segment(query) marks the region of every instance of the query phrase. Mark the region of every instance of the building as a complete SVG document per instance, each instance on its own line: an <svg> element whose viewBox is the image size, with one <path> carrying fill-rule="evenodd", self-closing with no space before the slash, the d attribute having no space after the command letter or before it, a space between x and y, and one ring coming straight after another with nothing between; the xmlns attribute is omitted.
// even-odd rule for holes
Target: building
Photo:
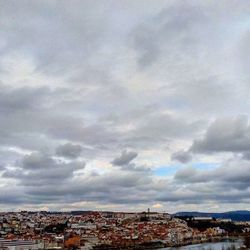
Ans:
<svg viewBox="0 0 250 250"><path fill-rule="evenodd" d="M0 239L0 249L3 250L3 249L8 250L23 250L38 249L42 249L44 248L44 244L42 243L37 243L33 241L17 240L10 240Z"/></svg>

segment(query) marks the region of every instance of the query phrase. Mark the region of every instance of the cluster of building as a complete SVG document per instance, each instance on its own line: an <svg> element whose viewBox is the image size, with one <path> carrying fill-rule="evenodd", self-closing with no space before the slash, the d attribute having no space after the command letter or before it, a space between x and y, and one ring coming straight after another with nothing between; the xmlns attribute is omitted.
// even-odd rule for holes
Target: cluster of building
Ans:
<svg viewBox="0 0 250 250"><path fill-rule="evenodd" d="M166 213L154 213L150 212L136 213L94 212L87 212L76 215L69 213L25 212L0 213L0 250L5 249L17 250L40 249L74 249L78 248L84 250L97 248L101 245L103 250L105 246L120 247L130 247L134 245L139 246L145 244L152 244L156 243L171 246L181 244L195 240L202 240L227 233L219 227L209 228L202 232L194 228L189 227L186 221L173 217Z"/></svg>

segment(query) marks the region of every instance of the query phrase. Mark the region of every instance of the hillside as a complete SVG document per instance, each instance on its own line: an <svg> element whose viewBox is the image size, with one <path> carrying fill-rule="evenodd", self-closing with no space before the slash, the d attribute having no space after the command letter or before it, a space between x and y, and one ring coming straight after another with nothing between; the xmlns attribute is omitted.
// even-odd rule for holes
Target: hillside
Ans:
<svg viewBox="0 0 250 250"><path fill-rule="evenodd" d="M219 218L226 219L230 219L234 221L250 221L250 211L244 210L240 210L242 211L232 211L221 213L215 213L197 212L179 212L173 215L176 216L186 216L203 217L212 217L217 219Z"/></svg>

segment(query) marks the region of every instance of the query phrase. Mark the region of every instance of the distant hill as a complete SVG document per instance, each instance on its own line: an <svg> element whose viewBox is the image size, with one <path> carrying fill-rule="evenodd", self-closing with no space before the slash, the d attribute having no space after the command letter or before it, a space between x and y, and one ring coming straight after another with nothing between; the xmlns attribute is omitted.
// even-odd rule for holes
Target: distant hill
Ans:
<svg viewBox="0 0 250 250"><path fill-rule="evenodd" d="M200 217L212 217L217 219L219 218L226 219L230 219L234 221L250 221L250 211L245 210L241 210L239 211L232 211L221 213L214 213L196 212L179 212L172 215L177 216L183 216Z"/></svg>

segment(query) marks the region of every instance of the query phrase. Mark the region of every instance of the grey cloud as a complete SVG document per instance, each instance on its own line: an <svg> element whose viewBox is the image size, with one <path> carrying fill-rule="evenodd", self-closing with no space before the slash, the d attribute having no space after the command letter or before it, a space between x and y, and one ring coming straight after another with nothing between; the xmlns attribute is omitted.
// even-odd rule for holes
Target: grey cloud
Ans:
<svg viewBox="0 0 250 250"><path fill-rule="evenodd" d="M136 152L130 151L124 150L126 151L123 151L119 157L115 158L112 162L112 164L116 165L121 166L129 164L132 160L136 158L138 154Z"/></svg>
<svg viewBox="0 0 250 250"><path fill-rule="evenodd" d="M243 159L250 160L250 151L246 152L244 152L242 156L243 156Z"/></svg>
<svg viewBox="0 0 250 250"><path fill-rule="evenodd" d="M138 53L138 64L143 68L150 65L158 60L161 55L167 50L170 56L172 55L170 48L175 50L179 49L180 51L184 50L188 53L188 47L191 51L192 45L196 46L202 31L199 27L202 27L205 22L207 22L207 16L201 9L195 8L190 4L184 3L177 3L177 4L160 12L157 16L151 19L151 22L141 25L136 29L134 39L134 46Z"/></svg>
<svg viewBox="0 0 250 250"><path fill-rule="evenodd" d="M24 157L21 162L21 167L24 169L32 170L36 170L50 168L56 162L49 156L38 153L32 153L32 154L24 156Z"/></svg>
<svg viewBox="0 0 250 250"><path fill-rule="evenodd" d="M156 32L154 30L143 27L139 27L135 32L134 41L133 41L135 49L137 50L139 55L137 61L138 65L142 68L146 67L150 65L156 61L160 53L160 49L153 38L154 37Z"/></svg>
<svg viewBox="0 0 250 250"><path fill-rule="evenodd" d="M175 160L180 162L182 163L186 163L191 161L192 159L192 154L191 156L190 152L185 151L181 150L182 151L178 151L172 154L171 156L171 160Z"/></svg>
<svg viewBox="0 0 250 250"><path fill-rule="evenodd" d="M208 178L209 172L203 173L194 168L190 166L191 167L186 167L177 171L174 178L177 180L179 180L185 182L201 182L211 181L211 178Z"/></svg>
<svg viewBox="0 0 250 250"><path fill-rule="evenodd" d="M39 184L39 186L48 185L52 183L58 183L56 184L62 183L68 179L72 178L75 171L85 168L85 162L78 161L67 163L53 159L51 156L45 155L41 153L32 153L32 154L24 156L22 160L20 161L15 169L9 170L4 171L2 177L7 178L13 178L19 181L20 186L35 186Z"/></svg>
<svg viewBox="0 0 250 250"><path fill-rule="evenodd" d="M68 143L61 145L57 147L56 151L57 155L69 158L75 158L79 157L82 151L82 149L81 145L74 144Z"/></svg>
<svg viewBox="0 0 250 250"><path fill-rule="evenodd" d="M190 150L194 152L208 153L219 152L242 152L250 150L250 127L248 123L248 120L246 116L241 116L233 118L219 118L214 121L208 128L203 139L195 140Z"/></svg>
<svg viewBox="0 0 250 250"><path fill-rule="evenodd" d="M182 118L175 114L170 114L161 108L157 109L156 106L150 106L139 109L135 109L130 112L125 113L121 115L117 114L113 114L110 116L104 118L104 122L109 126L115 125L115 130L113 130L113 134L119 136L119 138L112 139L114 144L116 139L118 144L119 142L120 147L145 149L146 148L156 147L160 144L167 144L175 138L181 138L185 139L193 136L204 127L204 121L198 119L190 121ZM126 131L126 133L121 133L124 127L126 128L128 124L130 125Z"/></svg>
<svg viewBox="0 0 250 250"><path fill-rule="evenodd" d="M231 160L214 169L202 170L198 170L192 167L188 167L181 169L175 173L175 180L185 183L202 183L211 182L216 184L214 185L229 186L238 189L245 189L249 188L250 176L249 172L250 168L249 161L243 160Z"/></svg>
<svg viewBox="0 0 250 250"><path fill-rule="evenodd" d="M85 125L85 120L76 115L69 112L62 114L60 110L62 107L60 104L59 111L57 106L60 99L64 99L69 93L69 89L63 89L51 90L47 88L22 87L18 88L8 87L5 85L1 85L1 92L0 97L1 101L0 128L0 133L2 137L1 143L4 145L17 146L33 150L39 150L49 144L53 147L53 144L57 144L56 140L64 139L71 140L78 142L80 141L86 144L99 145L113 142L114 138L115 132L103 125L97 124Z"/></svg>
<svg viewBox="0 0 250 250"><path fill-rule="evenodd" d="M157 199L161 201L179 202L187 204L191 203L196 204L205 203L209 201L224 203L236 203L247 202L249 193L249 175L245 174L249 172L249 162L243 161L232 161L224 164L214 169L202 170L196 169L192 167L186 167L177 171L174 180L171 184L173 187L173 191L166 193L162 192L158 194Z"/></svg>
<svg viewBox="0 0 250 250"><path fill-rule="evenodd" d="M38 143L36 139L39 133L40 135L46 131L46 126L52 123L47 121L49 115L48 110L52 104L55 92L46 87L38 87L38 88L26 86L27 87L16 87L16 88L5 85L1 85L0 88L1 89L0 98L1 107L0 108L0 132L2 139L0 144L7 145L17 147L22 147L30 149L34 149L36 143L41 145L43 140L47 139L41 136Z"/></svg>
<svg viewBox="0 0 250 250"><path fill-rule="evenodd" d="M21 192L17 190L13 190L13 188L8 187L6 188L2 188L2 191L0 195L0 204L2 205L6 205L10 206L11 204L16 206L21 204L25 202L30 202L29 199L28 199L24 197L23 196Z"/></svg>
<svg viewBox="0 0 250 250"><path fill-rule="evenodd" d="M50 123L46 132L48 134L56 139L65 139L70 140L76 142L82 142L87 145L91 145L96 147L108 144L116 143L117 140L115 135L119 136L119 132L113 131L108 127L106 127L97 123L89 125L85 125L82 120L76 117L67 117L63 117L51 118L54 123Z"/></svg>
<svg viewBox="0 0 250 250"><path fill-rule="evenodd" d="M18 172L14 175L8 175L10 171L5 171L5 178L9 178L18 181L27 198L20 201L36 204L44 203L48 204L68 202L86 201L90 201L102 203L123 204L134 204L152 202L156 201L191 204L205 203L209 201L229 203L246 202L248 196L249 178L246 174L249 170L249 161L242 161L238 162L230 162L213 170L196 170L191 167L182 169L177 172L173 180L162 178L157 178L149 171L131 171L118 168L114 169L110 172L96 175L84 174L77 176L73 176L72 172L81 167L72 167L70 173L64 169L70 167L62 164L53 167L57 171L62 170L63 174L56 175L45 167L43 171L35 168L25 173ZM32 164L38 164L37 160L31 159ZM41 176L42 181L35 177L36 175ZM238 164L242 166L241 171L237 168ZM29 163L27 169L31 169ZM23 171L23 167L18 168ZM28 180L33 178L34 181Z"/></svg>
<svg viewBox="0 0 250 250"><path fill-rule="evenodd" d="M16 88L11 88L5 85L0 85L0 109L2 113L8 114L14 112L14 113L19 112L24 112L27 110L37 110L41 104L41 101L46 101L47 97L50 93L49 89L45 87L35 88L26 87Z"/></svg>
<svg viewBox="0 0 250 250"><path fill-rule="evenodd" d="M172 138L185 138L190 136L200 130L202 126L202 122L199 120L194 120L191 122L184 119L175 115L170 114L163 112L156 112L151 113L144 117L138 122L138 126L132 131L130 136L132 139L135 138L139 141L141 140L145 145L148 140L148 143L156 143L164 141L172 140Z"/></svg>
<svg viewBox="0 0 250 250"><path fill-rule="evenodd" d="M122 170L130 171L143 172L147 172L149 173L153 170L149 167L144 165L137 165L133 163L128 163L130 164L122 165L122 169L121 167Z"/></svg>
<svg viewBox="0 0 250 250"><path fill-rule="evenodd" d="M105 28L105 23L101 16L105 17L104 8L100 7L99 15L100 19L98 20L91 15L96 11L92 6L85 2L79 5L69 5L65 2L59 6L55 1L52 5L47 2L39 2L31 4L26 1L21 4L17 2L7 3L3 4L1 10L1 16L6 18L2 24L2 32L7 40L6 51L14 47L17 51L25 51L30 48L39 70L55 74L61 73L64 68L68 67L72 69L81 62L82 63L91 56L91 51L95 48L97 49L100 45L100 37L104 35L102 28ZM18 20L23 20L26 25L20 25ZM13 6L16 11L15 16L13 12ZM68 50L69 46L72 49Z"/></svg>
<svg viewBox="0 0 250 250"><path fill-rule="evenodd" d="M239 65L244 77L245 77L246 85L247 88L249 88L248 82L249 80L249 75L248 66L250 62L250 51L248 45L250 41L250 37L249 28L248 30L241 38L240 45L241 45L239 50L238 51L238 58L236 59L239 64Z"/></svg>
<svg viewBox="0 0 250 250"><path fill-rule="evenodd" d="M197 2L193 1L184 2L148 1L146 5L138 1L75 1L71 3L64 1L10 1L1 2L0 15L0 77L2 82L0 86L0 146L5 148L0 158L2 191L10 194L9 198L0 194L0 202L8 204L53 204L58 207L78 201L92 201L103 204L113 203L120 204L147 204L154 201L209 204L212 199L216 204L240 202L245 207L249 196L248 155L250 150L249 137L249 125L246 117L220 118L226 116L238 116L241 112L249 116L248 65L249 49L248 19L250 6L248 1ZM170 164L163 159L167 147L176 150L183 142L185 146L194 143L190 149L174 153L171 158L185 163L191 160L190 155L196 154L194 160L204 160L200 153L208 154L209 162L216 157L210 153L222 152L233 152L237 163L226 165L215 170L202 171L191 168L179 170L174 178L154 176L154 167ZM80 154L80 148L90 166L84 168L84 163L76 159ZM112 166L103 168L116 155ZM53 156L56 150L63 157ZM134 151L126 151L119 155L126 147ZM97 174L91 174L91 165ZM144 158L136 158L138 152ZM238 155L242 155L242 160L237 159ZM17 148L16 153L9 148ZM36 152L23 156L28 152Z"/></svg>
<svg viewBox="0 0 250 250"><path fill-rule="evenodd" d="M249 191L239 192L235 192L228 187L226 188L231 191L230 192L226 191L228 192L223 191L224 186L218 189L219 188L214 187L214 192L202 192L198 190L198 188L194 191L189 192L189 191L183 189L175 191L169 194L162 194L156 198L158 199L156 200L163 202L172 202L176 204L184 204L188 207L188 204L196 204L196 208L197 207L201 204L206 204L204 205L209 206L209 202L216 202L220 201L221 204L231 204L231 206L233 206L238 203L243 203L247 206L249 202L247 201L249 193Z"/></svg>
<svg viewBox="0 0 250 250"><path fill-rule="evenodd" d="M105 174L92 176L88 175L84 175L73 179L69 178L64 180L63 185L60 185L60 182L48 182L47 185L42 185L38 187L33 182L31 186L26 186L26 194L37 197L37 199L41 201L48 202L53 199L58 202L65 199L65 194L67 194L68 202L73 202L84 199L84 200L91 201L108 202L119 203L123 201L125 203L134 203L142 200L142 197L137 196L138 193L143 193L140 189L148 185L152 184L151 177L147 174L138 173L126 171L115 170L111 173ZM144 202L147 199L143 198Z"/></svg>
<svg viewBox="0 0 250 250"><path fill-rule="evenodd" d="M180 109L197 112L203 116L212 113L224 112L228 114L234 113L238 113L240 109L248 112L246 107L240 103L243 98L247 98L246 92L240 91L235 96L235 78L242 73L242 67L238 67L238 61L242 61L242 57L246 57L247 49L243 49L244 56L239 56L237 51L242 49L242 45L240 39L234 44L237 49L234 51L226 49L222 51L220 46L228 44L229 40L222 38L222 33L230 38L230 29L238 30L238 26L232 21L237 19L244 26L249 6L245 3L238 5L235 1L228 6L225 2L221 5L217 3L210 4L204 3L185 2L185 3L177 1L175 4L162 10L161 12L141 24L135 29L134 34L133 46L138 56L137 63L142 71L151 79L151 74L155 74L152 78L152 82L165 82L160 86L159 91L164 92L164 100L168 100ZM246 83L244 79L248 74L244 71L244 76L241 80L237 81L244 90ZM220 73L227 68L228 75L226 77ZM248 29L244 29L242 36L245 37ZM215 60L217 67L212 65ZM247 65L245 59L242 65ZM233 63L230 58L235 57ZM225 17L225 9L227 9L227 14ZM234 13L233 9L238 9ZM222 66L217 66L221 63Z"/></svg>

